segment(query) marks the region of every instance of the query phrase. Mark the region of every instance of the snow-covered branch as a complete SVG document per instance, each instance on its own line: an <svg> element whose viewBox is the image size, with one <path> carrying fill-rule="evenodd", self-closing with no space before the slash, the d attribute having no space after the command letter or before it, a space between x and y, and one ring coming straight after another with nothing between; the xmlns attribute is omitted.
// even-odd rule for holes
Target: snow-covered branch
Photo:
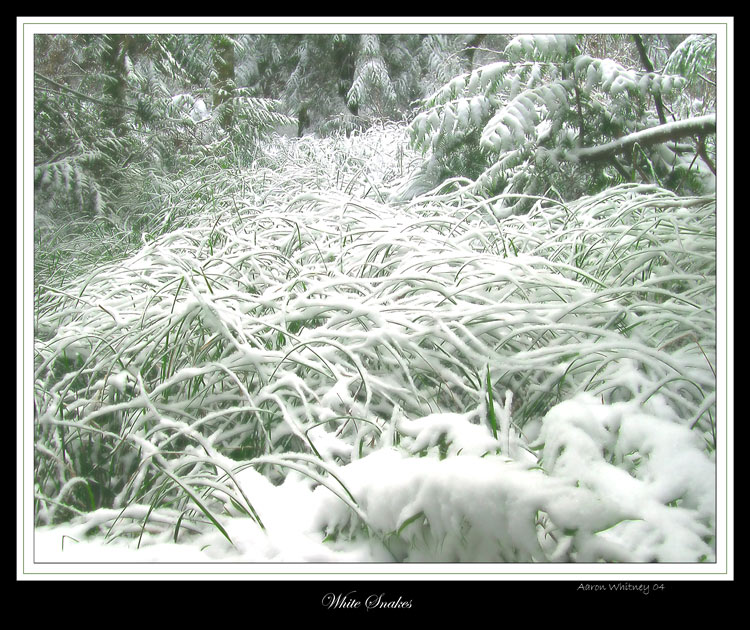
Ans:
<svg viewBox="0 0 750 630"><path fill-rule="evenodd" d="M633 133L608 143L594 147L580 148L568 154L570 158L581 161L599 161L608 159L631 148L636 144L644 147L671 141L690 136L702 137L716 132L716 119L715 114L702 116L669 123Z"/></svg>

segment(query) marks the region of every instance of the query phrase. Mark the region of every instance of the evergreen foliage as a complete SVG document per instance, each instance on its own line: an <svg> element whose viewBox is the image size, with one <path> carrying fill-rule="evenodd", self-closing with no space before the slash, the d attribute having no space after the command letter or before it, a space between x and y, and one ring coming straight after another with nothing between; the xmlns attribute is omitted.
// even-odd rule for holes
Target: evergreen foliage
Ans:
<svg viewBox="0 0 750 630"><path fill-rule="evenodd" d="M153 207L172 177L207 157L223 156L224 166L249 164L258 141L279 126L293 123L291 118L281 113L277 100L253 96L246 88L237 87L232 77L236 49L244 44L241 38L188 35L37 35L35 39L34 141L35 220L36 242L45 244L39 264L42 278L59 270L60 259L91 260L103 252L127 250L138 246L159 208ZM87 250L81 252L79 236L86 233Z"/></svg>
<svg viewBox="0 0 750 630"><path fill-rule="evenodd" d="M689 35L676 49L670 56L666 63L664 71L671 74L679 74L692 81L702 80L710 82L715 79L716 63L716 45L715 36L703 34Z"/></svg>
<svg viewBox="0 0 750 630"><path fill-rule="evenodd" d="M531 207L535 195L551 195L568 200L624 182L654 183L671 189L696 192L701 191L701 172L695 170L695 157L701 149L699 140L693 148L676 142L649 147L636 146L628 154L610 158L606 164L581 164L575 151L608 142L660 124L653 111L654 100L674 102L673 117L688 79L682 76L628 68L609 58L594 58L581 52L582 37L567 35L527 35L515 37L504 50L505 59L456 76L423 101L423 109L410 124L413 145L428 155L424 175L434 184L453 176L470 178L473 188L492 198L502 196L502 213L523 213ZM683 53L678 49L666 67L677 69Z"/></svg>
<svg viewBox="0 0 750 630"><path fill-rule="evenodd" d="M36 36L35 133L35 180L37 184L37 212L53 215L82 212L92 217L102 213L107 205L112 210L128 201L120 194L128 182L154 174L174 172L189 164L197 152L210 151L212 145L228 135L240 156L249 154L259 137L292 120L280 112L276 100L255 97L234 83L234 50L239 44L230 36L208 36L40 35Z"/></svg>

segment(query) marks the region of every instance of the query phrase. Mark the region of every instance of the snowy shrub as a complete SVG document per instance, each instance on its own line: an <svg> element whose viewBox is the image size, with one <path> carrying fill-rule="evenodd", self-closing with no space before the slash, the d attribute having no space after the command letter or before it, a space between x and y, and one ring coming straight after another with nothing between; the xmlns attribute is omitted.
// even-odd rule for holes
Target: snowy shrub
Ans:
<svg viewBox="0 0 750 630"><path fill-rule="evenodd" d="M632 403L603 404L585 393L554 407L542 421L543 453L538 463L520 443L517 457L486 456L468 451L449 458L410 456L416 448L384 448L341 469L339 475L368 516L368 526L378 532L397 561L488 562L675 562L713 559L712 543L714 519L714 465L702 449L701 438L677 422L649 415ZM321 489L320 521L327 531L351 528L352 511ZM422 422L424 432L449 424L454 433L472 435L475 425L448 414ZM502 440L492 445L485 431L485 453L501 449Z"/></svg>

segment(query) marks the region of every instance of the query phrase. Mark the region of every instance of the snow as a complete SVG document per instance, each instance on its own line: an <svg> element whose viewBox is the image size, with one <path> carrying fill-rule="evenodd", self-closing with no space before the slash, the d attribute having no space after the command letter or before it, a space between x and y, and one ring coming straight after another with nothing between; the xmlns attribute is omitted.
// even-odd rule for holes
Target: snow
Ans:
<svg viewBox="0 0 750 630"><path fill-rule="evenodd" d="M188 94L178 94L171 98L170 103L171 110L181 115L187 115L193 122L198 123L203 122L210 118L210 113L204 100L200 97L196 98L192 95Z"/></svg>
<svg viewBox="0 0 750 630"><path fill-rule="evenodd" d="M643 562L686 562L700 556L713 559L712 546L704 541L714 517L714 469L694 432L670 420L652 416L625 402L606 406L585 394L555 406L543 420L539 440L545 444L538 466L530 450L521 451L524 457L482 456L502 446L502 440L494 440L483 427L472 422L476 414L436 414L412 420L396 418L402 437L401 447L382 446L370 454L338 468L336 475L366 515L366 524L329 487L293 472L278 486L249 466L234 475L260 517L266 531L228 505L231 517L222 519L233 545L214 530L195 536L177 546L170 544L171 530L161 534L144 534L140 541L122 538L107 540L86 538L86 532L115 518L145 517L149 506L132 506L124 512L101 510L65 525L36 528L37 560L76 562L161 561L304 562L528 562L620 560ZM343 450L344 443L319 429L309 434L326 459ZM450 446L444 459L437 454L440 435ZM549 522L543 530L539 514L545 514ZM346 531L343 542L335 537Z"/></svg>
<svg viewBox="0 0 750 630"><path fill-rule="evenodd" d="M709 260L697 256L712 238L701 221L711 213L704 206L682 213L673 195L627 185L581 201L575 209L550 205L522 217L492 215L490 202L445 194L442 206L429 194L399 208L341 190L286 192L297 181L280 172L263 192L264 206L251 196L237 205L255 209L235 222L235 209L223 216L228 226L211 256L203 245L219 220L214 216L150 242L126 264L105 268L38 315L47 340L38 343L37 386L41 457L62 474L83 439L68 440L64 455L55 452L57 430L93 432L107 458L128 450L135 463L116 493L117 509L98 509L58 524L54 506L84 482L76 476L38 485L42 514L34 533L36 562L429 563L691 563L716 561L716 468L709 442L715 405ZM157 465L191 492L152 507L156 489L144 483ZM709 287L680 300L679 285ZM252 430L268 450L252 453Z"/></svg>

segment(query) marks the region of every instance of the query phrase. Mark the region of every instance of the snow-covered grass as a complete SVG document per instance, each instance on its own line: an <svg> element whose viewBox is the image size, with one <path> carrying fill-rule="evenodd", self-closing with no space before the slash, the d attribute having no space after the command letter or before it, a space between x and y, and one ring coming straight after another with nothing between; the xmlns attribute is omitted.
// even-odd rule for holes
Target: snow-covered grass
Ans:
<svg viewBox="0 0 750 630"><path fill-rule="evenodd" d="M419 159L404 148L404 129L388 127L350 138L276 140L250 170L215 172L198 199L174 193L133 255L83 270L74 280L38 286L35 315L35 476L37 556L52 560L196 560L300 562L696 562L715 560L715 198L682 198L654 187L626 185L567 204L540 198L527 216L501 216L499 200L476 197L458 180L405 202L397 199ZM180 183L183 191L196 190L200 172ZM168 217L190 217L174 226Z"/></svg>

